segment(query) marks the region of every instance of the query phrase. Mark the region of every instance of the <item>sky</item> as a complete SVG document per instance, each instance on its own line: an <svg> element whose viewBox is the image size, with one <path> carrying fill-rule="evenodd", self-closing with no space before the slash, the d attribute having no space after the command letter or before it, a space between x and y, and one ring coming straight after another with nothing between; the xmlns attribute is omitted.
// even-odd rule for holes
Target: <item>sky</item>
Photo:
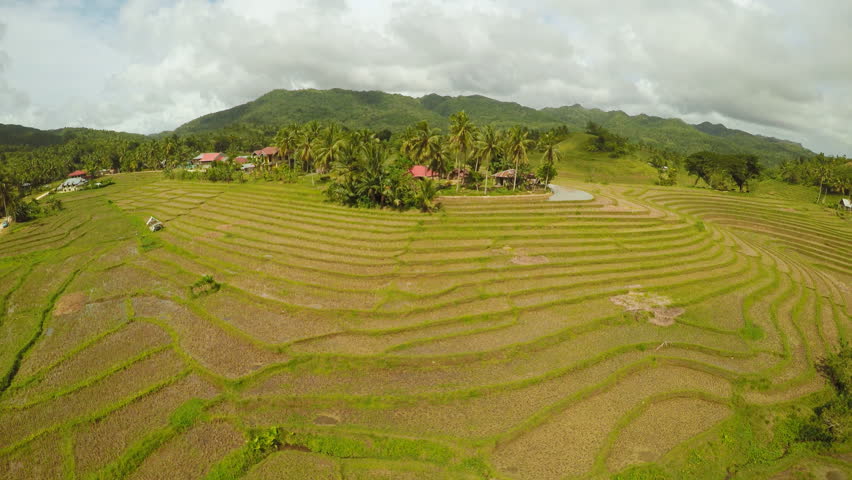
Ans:
<svg viewBox="0 0 852 480"><path fill-rule="evenodd" d="M759 134L797 141L819 153L852 155L852 1L843 0L451 0L0 0L0 121L45 129L75 126L148 133L172 129L199 116L250 101L273 89L332 88L385 91L416 96L480 94L537 108L577 104L611 110L681 118L690 123L713 122Z"/></svg>

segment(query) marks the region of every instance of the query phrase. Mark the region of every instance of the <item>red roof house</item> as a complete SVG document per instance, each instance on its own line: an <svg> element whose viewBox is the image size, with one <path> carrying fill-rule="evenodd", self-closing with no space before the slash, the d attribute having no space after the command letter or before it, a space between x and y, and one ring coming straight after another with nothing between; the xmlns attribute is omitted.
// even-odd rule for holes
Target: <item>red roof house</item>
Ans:
<svg viewBox="0 0 852 480"><path fill-rule="evenodd" d="M87 172L83 170L76 170L68 175L69 178L82 177L83 177L87 176Z"/></svg>
<svg viewBox="0 0 852 480"><path fill-rule="evenodd" d="M261 156L270 157L278 155L279 151L278 147L267 147L257 150L252 153L256 156Z"/></svg>
<svg viewBox="0 0 852 480"><path fill-rule="evenodd" d="M223 162L227 160L227 157L222 153L217 152L215 153L203 153L194 158L194 162L202 164L210 164L218 161Z"/></svg>
<svg viewBox="0 0 852 480"><path fill-rule="evenodd" d="M243 164L247 163L249 161L247 157L245 156L239 156L234 158L234 162L242 165Z"/></svg>
<svg viewBox="0 0 852 480"><path fill-rule="evenodd" d="M409 169L409 173L416 178L435 178L439 176L438 174L430 170L428 167L420 165L415 165Z"/></svg>

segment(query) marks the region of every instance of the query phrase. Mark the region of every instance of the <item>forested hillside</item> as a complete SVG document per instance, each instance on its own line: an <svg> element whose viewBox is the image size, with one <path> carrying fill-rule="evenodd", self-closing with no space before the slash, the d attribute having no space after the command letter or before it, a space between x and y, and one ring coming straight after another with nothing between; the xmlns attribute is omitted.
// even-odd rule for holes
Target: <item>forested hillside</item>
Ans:
<svg viewBox="0 0 852 480"><path fill-rule="evenodd" d="M571 130L582 130L590 120L636 143L642 143L683 154L689 154L701 151L715 151L721 153L755 153L767 165L775 165L785 160L793 160L814 154L798 143L766 137L707 123L693 126L678 119L666 119L645 115L630 116L620 111L607 112L597 109L588 109L578 105L538 110L509 102L503 102L478 95L472 96L448 97L433 94L418 98L375 91L363 92L334 89L330 90L274 90L251 102L220 112L209 114L184 124L174 131L179 134L210 132L238 124L261 126L275 126L312 121L337 122L351 129L363 129L399 131L416 122L424 120L442 129L448 128L447 118L451 113L464 110L477 124L492 124L498 127L522 125L532 129L547 129L566 124Z"/></svg>

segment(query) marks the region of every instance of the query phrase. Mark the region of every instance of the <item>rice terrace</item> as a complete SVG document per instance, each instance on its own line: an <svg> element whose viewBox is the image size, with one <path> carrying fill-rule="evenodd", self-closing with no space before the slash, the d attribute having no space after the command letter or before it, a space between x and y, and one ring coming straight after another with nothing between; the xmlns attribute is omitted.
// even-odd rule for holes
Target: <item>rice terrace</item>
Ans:
<svg viewBox="0 0 852 480"><path fill-rule="evenodd" d="M530 0L0 0L0 480L852 480L852 63L842 47L852 45L852 0L749 0L646 1Z"/></svg>
<svg viewBox="0 0 852 480"><path fill-rule="evenodd" d="M565 174L558 183L590 192L592 200L552 202L545 195L444 198L438 214L351 208L329 203L311 182L246 184L169 180L159 172L115 174L113 186L64 194L62 211L0 235L3 388L0 406L0 475L4 478L530 478L765 478L848 478L850 454L812 452L786 443L779 429L787 415L821 403L829 390L814 365L850 335L851 224L823 207L766 196L746 196L685 187L589 183ZM150 215L166 226L153 234L143 227Z"/></svg>

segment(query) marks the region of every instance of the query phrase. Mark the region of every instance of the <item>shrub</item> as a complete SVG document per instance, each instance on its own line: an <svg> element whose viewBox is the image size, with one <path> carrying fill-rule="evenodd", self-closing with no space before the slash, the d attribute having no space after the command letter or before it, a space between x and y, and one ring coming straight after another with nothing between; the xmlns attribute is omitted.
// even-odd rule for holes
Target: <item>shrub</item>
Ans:
<svg viewBox="0 0 852 480"><path fill-rule="evenodd" d="M193 298L195 298L217 292L221 288L221 284L215 281L211 275L204 275L203 277L190 286L190 293Z"/></svg>
<svg viewBox="0 0 852 480"><path fill-rule="evenodd" d="M204 410L204 400L197 398L193 398L183 404L170 415L169 422L170 426L179 432L187 430L193 425L203 416Z"/></svg>

